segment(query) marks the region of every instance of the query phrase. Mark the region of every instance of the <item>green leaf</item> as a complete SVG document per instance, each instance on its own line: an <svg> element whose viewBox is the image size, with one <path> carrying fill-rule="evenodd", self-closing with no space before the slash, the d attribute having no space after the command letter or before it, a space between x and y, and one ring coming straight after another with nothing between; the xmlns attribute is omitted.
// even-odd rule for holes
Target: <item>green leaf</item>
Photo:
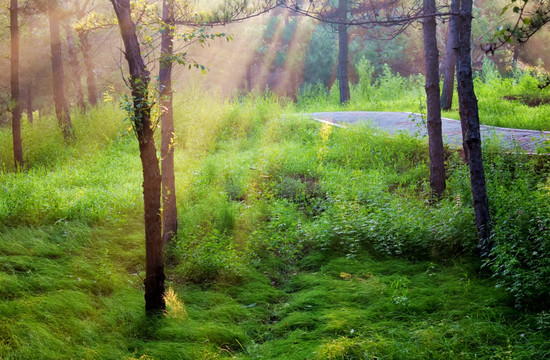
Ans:
<svg viewBox="0 0 550 360"><path fill-rule="evenodd" d="M509 9L511 5L509 4L510 5L506 5L503 9L500 14L501 16Z"/></svg>

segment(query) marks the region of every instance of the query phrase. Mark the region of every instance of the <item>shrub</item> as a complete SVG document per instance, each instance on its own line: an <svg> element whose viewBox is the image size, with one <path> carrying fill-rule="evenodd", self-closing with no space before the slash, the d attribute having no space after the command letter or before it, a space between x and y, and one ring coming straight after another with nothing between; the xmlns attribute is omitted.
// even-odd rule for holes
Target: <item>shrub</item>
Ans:
<svg viewBox="0 0 550 360"><path fill-rule="evenodd" d="M548 184L543 176L537 175L537 162L513 155L506 155L493 157L487 164L488 191L491 202L494 227L493 240L495 244L487 264L493 272L499 285L505 288L513 297L516 307L524 309L547 309L550 305L550 285L547 280L550 275L550 208L548 204Z"/></svg>

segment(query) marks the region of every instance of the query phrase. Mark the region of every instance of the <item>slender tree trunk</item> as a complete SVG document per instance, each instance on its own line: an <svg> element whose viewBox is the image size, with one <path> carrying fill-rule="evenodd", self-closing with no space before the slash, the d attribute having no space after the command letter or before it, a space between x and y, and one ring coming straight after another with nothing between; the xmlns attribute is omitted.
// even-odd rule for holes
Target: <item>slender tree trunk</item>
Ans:
<svg viewBox="0 0 550 360"><path fill-rule="evenodd" d="M464 150L469 164L475 216L478 234L481 257L489 256L492 245L490 237L491 231L491 226L482 155L478 106L473 83L471 57L470 53L471 47L472 0L452 0L452 12L461 14L453 18L451 25L455 27L454 31L455 35L454 39L457 71L457 87L459 99L459 110L462 128Z"/></svg>
<svg viewBox="0 0 550 360"><path fill-rule="evenodd" d="M60 37L60 30L59 7L56 0L48 0L48 9L50 33L52 64L53 84L53 90L55 110L59 125L61 127L64 137L67 142L71 141L74 137L72 122L71 122L69 109L65 93L64 82L64 76L62 60L62 53Z"/></svg>
<svg viewBox="0 0 550 360"><path fill-rule="evenodd" d="M13 102L13 106L11 110L12 116L12 131L14 158L14 165L16 170L23 168L23 154L21 132L21 112L20 99L19 76L19 37L18 14L18 0L10 0L10 26L11 48L11 79L10 83L11 87L11 97Z"/></svg>
<svg viewBox="0 0 550 360"><path fill-rule="evenodd" d="M93 106L97 106L98 102L98 96L95 75L93 62L91 58L90 52L91 46L89 42L88 35L85 31L79 32L80 46L84 62L86 73L86 79L88 98L89 103Z"/></svg>
<svg viewBox="0 0 550 360"><path fill-rule="evenodd" d="M348 67L349 43L347 25L343 22L347 22L348 4L348 0L339 0L338 10L339 12L339 19L343 24L338 24L339 46L338 77L340 92L340 101L342 105L350 100L350 94L348 74Z"/></svg>
<svg viewBox="0 0 550 360"><path fill-rule="evenodd" d="M64 25L66 37L68 47L67 47L69 59L69 63L71 68L72 76L72 80L74 88L76 95L78 107L82 110L86 110L86 105L83 92L79 67L79 63L74 49L73 34L72 30L69 24Z"/></svg>
<svg viewBox="0 0 550 360"><path fill-rule="evenodd" d="M439 60L436 33L436 22L435 17L425 18L423 25L423 31L424 43L426 82L425 89L427 97L427 113L428 111L427 126L429 141L430 171L430 184L434 194L438 199L442 196L446 186L445 181L444 147L443 148L442 131L439 86ZM424 13L432 14L436 12L436 7L435 0L424 0Z"/></svg>
<svg viewBox="0 0 550 360"><path fill-rule="evenodd" d="M90 53L91 47L88 37L88 33L85 31L79 31L78 35L80 42L80 49L82 53L83 60L86 73L86 83L87 87L88 99L89 103L93 106L97 106L98 102L98 94L97 89L93 62L92 57ZM85 15L85 10L88 4L89 4L89 0L86 0L83 6L81 8L79 0L74 0L77 16L80 21Z"/></svg>
<svg viewBox="0 0 550 360"><path fill-rule="evenodd" d="M154 130L150 119L151 111L148 101L148 87L150 80L149 73L144 63L136 33L135 25L131 17L130 0L111 0L119 22L119 26L125 49L125 56L129 66L130 75L129 79L133 101L133 123L139 144L140 155L143 171L144 214L145 220L146 261L145 296L145 307L148 314L157 314L165 309L164 291L165 293L163 254L162 224L160 212L161 208L161 177L154 139Z"/></svg>
<svg viewBox="0 0 550 360"><path fill-rule="evenodd" d="M163 216L163 239L164 243L168 243L176 236L178 225L176 200L175 185L174 162L174 131L173 108L173 96L171 75L172 73L173 37L174 17L174 5L173 0L163 0L163 21L165 25L165 29L162 33L161 46L161 55L159 76L160 96L160 102L162 110L161 129L161 156L162 160L161 164L162 184Z"/></svg>
<svg viewBox="0 0 550 360"><path fill-rule="evenodd" d="M455 61L455 57L453 43L453 39L455 36L453 32L453 27L449 26L446 46L445 49L445 60L443 68L444 74L443 88L441 98L441 110L450 110L452 107L452 101L454 89Z"/></svg>

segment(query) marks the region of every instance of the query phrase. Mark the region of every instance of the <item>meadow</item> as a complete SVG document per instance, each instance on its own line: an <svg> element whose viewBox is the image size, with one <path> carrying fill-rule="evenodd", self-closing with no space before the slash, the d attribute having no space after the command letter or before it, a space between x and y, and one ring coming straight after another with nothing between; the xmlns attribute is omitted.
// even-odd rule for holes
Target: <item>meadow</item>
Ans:
<svg viewBox="0 0 550 360"><path fill-rule="evenodd" d="M490 260L479 260L467 166L453 149L447 149L447 192L438 203L430 199L427 140L403 134L392 137L361 125L342 129L311 121L303 112L330 110L374 110L423 112L424 94L422 77L403 78L388 71L375 80L365 63L360 83L353 87L351 103L340 108L336 91L317 86L301 91L297 104L265 92L225 100L196 89L177 94L175 143L176 187L180 225L178 238L166 248L167 280L167 313L161 318L146 318L143 299L144 245L140 164L137 143L116 100L72 116L77 140L67 147L53 117L44 116L31 125L24 121L23 133L26 167L21 173L13 172L9 128L0 129L0 288L0 359L550 359L550 294L549 167L547 158L506 153L490 140L483 148L496 247ZM482 122L491 125L550 130L550 105L531 107L503 96L548 96L548 90L538 91L536 79L527 73L504 79L488 69L476 79Z"/></svg>

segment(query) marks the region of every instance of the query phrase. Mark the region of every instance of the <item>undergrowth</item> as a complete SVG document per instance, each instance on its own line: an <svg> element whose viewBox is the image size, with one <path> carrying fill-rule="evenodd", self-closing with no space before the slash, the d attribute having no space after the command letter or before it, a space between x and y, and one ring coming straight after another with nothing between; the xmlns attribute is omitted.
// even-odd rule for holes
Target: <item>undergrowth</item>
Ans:
<svg viewBox="0 0 550 360"><path fill-rule="evenodd" d="M225 101L187 91L176 99L175 155L180 235L166 248L168 309L162 318L146 319L143 298L144 257L140 170L136 140L124 134L123 114L108 104L74 120L78 140L66 147L52 118L44 118L24 131L35 147L26 149L27 165L22 173L10 172L7 145L1 151L5 171L0 174L0 359L223 359L425 359L429 358L492 359L542 359L550 357L547 295L548 250L548 172L544 161L486 151L487 176L496 245L492 262L478 261L475 229L467 169L457 154L448 153L448 190L437 204L430 199L427 143L402 134L393 138L364 126L341 129L316 123L298 114L312 104L298 103L298 110L268 94ZM383 81L393 94L419 85L420 78L406 83L386 70ZM368 94L376 93L376 82L353 90ZM99 134L92 125L104 122L107 130ZM39 137L41 129L50 129L53 138ZM8 143L8 131L1 129L2 144Z"/></svg>

